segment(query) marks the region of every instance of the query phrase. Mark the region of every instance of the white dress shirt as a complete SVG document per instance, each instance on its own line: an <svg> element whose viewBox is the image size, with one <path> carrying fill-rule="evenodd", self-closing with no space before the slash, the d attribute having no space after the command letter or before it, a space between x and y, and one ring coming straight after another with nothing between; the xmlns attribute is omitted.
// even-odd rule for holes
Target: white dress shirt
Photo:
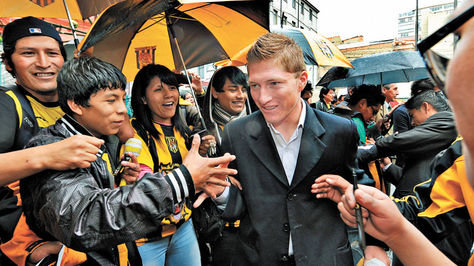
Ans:
<svg viewBox="0 0 474 266"><path fill-rule="evenodd" d="M306 114L306 105L302 99L301 103L303 107L300 116L298 124L289 141L287 142L281 133L272 126L274 125L267 123L269 128L276 147L281 161L289 184L291 185L294 174L296 167L301 142L302 138L303 130ZM290 231L289 247L288 252L289 255L293 255L293 251L291 233Z"/></svg>

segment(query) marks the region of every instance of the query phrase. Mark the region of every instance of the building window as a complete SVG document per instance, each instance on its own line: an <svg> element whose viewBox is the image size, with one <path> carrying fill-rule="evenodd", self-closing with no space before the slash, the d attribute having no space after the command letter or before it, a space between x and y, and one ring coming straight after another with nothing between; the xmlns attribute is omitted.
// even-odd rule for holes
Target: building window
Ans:
<svg viewBox="0 0 474 266"><path fill-rule="evenodd" d="M292 7L295 8L296 8L296 0L292 0Z"/></svg>
<svg viewBox="0 0 474 266"><path fill-rule="evenodd" d="M309 9L309 20L312 21L313 20L312 17L312 9Z"/></svg>
<svg viewBox="0 0 474 266"><path fill-rule="evenodd" d="M454 7L454 5L452 4L451 4L444 5L444 8L447 9L453 9Z"/></svg>
<svg viewBox="0 0 474 266"><path fill-rule="evenodd" d="M273 15L273 24L276 25L278 24L278 12L274 10Z"/></svg>
<svg viewBox="0 0 474 266"><path fill-rule="evenodd" d="M304 15L304 4L305 3L301 2L301 15Z"/></svg>

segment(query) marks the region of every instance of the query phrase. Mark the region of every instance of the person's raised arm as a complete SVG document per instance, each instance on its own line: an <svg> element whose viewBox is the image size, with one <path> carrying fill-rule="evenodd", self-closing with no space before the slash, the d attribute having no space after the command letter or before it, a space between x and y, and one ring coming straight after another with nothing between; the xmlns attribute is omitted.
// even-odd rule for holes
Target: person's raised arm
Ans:
<svg viewBox="0 0 474 266"><path fill-rule="evenodd" d="M206 158L199 155L200 137L196 134L193 138L192 146L188 154L184 159L183 164L191 174L196 192L203 191L211 197L215 197L215 191L207 189L208 184L212 184L220 186L230 186L229 182L225 181L228 175L233 175L237 174L237 170L224 167L217 167L222 165L226 165L235 159L235 155L225 154L224 156L213 158Z"/></svg>
<svg viewBox="0 0 474 266"><path fill-rule="evenodd" d="M17 180L37 173L47 169L61 170L65 170L77 168L86 168L90 166L90 163L96 160L99 148L104 142L103 140L93 137L81 135L77 135L59 142L41 146L10 152L0 154L0 185L5 185Z"/></svg>
<svg viewBox="0 0 474 266"><path fill-rule="evenodd" d="M152 174L146 174L136 183L113 189L99 184L108 178L101 172L91 172L100 169L99 165L93 169L84 168L65 171L56 171L50 170L39 173L21 181L20 187L27 223L40 236L44 238L52 236L66 245L79 251L96 250L113 245L141 238L159 228L161 219L173 213L176 205L188 197L193 198L195 191L207 191L208 184L228 186L225 177L238 171L222 167L216 168L233 160L235 156L228 155L216 158L203 158L198 153L200 140L198 135L193 138L193 145L181 166L164 176L158 173Z"/></svg>

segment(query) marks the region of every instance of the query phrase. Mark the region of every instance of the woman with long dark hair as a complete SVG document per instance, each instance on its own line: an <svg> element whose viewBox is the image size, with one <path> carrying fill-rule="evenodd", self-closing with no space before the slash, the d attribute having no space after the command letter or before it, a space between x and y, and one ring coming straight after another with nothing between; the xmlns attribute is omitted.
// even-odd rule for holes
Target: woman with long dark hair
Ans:
<svg viewBox="0 0 474 266"><path fill-rule="evenodd" d="M138 157L138 161L142 170L141 174L148 172L156 172L167 173L180 166L188 151L191 131L186 124L184 119L179 111L179 100L178 81L174 73L164 66L151 64L144 67L137 73L132 89L131 105L134 113L131 123L135 131L135 137L142 141L142 151ZM176 206L175 214L163 219L161 231L137 241L138 249L144 265L200 265L200 255L198 243L191 219L191 202L187 200L182 204Z"/></svg>

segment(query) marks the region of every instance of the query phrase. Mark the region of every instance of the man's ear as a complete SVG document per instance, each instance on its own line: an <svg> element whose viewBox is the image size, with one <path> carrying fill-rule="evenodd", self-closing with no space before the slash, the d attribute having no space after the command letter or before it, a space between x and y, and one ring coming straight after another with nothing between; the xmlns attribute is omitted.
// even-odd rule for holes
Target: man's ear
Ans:
<svg viewBox="0 0 474 266"><path fill-rule="evenodd" d="M305 71L303 71L300 75L298 79L299 79L299 85L298 89L300 93L305 87L307 83L308 79L308 73Z"/></svg>
<svg viewBox="0 0 474 266"><path fill-rule="evenodd" d="M4 52L2 55L3 59L2 61L5 66L5 69L8 71L13 71L13 69L10 65L8 60L4 57Z"/></svg>
<svg viewBox="0 0 474 266"><path fill-rule="evenodd" d="M67 103L69 107L74 113L78 115L82 115L83 111L83 109L84 107L79 105L72 100L67 100Z"/></svg>
<svg viewBox="0 0 474 266"><path fill-rule="evenodd" d="M211 87L211 91L213 98L217 99L217 92L214 87Z"/></svg>
<svg viewBox="0 0 474 266"><path fill-rule="evenodd" d="M423 102L420 108L424 113L428 113L432 107L429 103L425 102Z"/></svg>

